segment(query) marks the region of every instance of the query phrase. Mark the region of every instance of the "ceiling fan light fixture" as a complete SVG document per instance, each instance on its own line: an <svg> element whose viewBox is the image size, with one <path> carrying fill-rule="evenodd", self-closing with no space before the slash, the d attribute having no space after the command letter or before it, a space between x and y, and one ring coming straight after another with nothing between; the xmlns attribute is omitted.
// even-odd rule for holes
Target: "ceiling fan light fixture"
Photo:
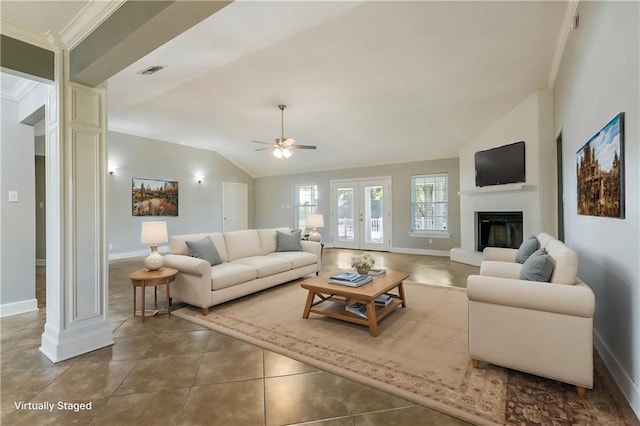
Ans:
<svg viewBox="0 0 640 426"><path fill-rule="evenodd" d="M273 156L279 159L286 158L284 159L290 158L293 154L295 149L316 149L316 146L312 145L295 145L297 140L289 137L285 139L284 134L284 110L287 105L277 105L281 111L281 137L275 139L275 143L272 144L258 140L252 140L252 142L268 145L270 145L274 148L272 152ZM255 150L257 151L261 151L270 149L269 148L261 148Z"/></svg>
<svg viewBox="0 0 640 426"><path fill-rule="evenodd" d="M292 150L286 147L278 147L274 149L273 154L276 158L280 159L285 158L285 159L291 157L293 153Z"/></svg>

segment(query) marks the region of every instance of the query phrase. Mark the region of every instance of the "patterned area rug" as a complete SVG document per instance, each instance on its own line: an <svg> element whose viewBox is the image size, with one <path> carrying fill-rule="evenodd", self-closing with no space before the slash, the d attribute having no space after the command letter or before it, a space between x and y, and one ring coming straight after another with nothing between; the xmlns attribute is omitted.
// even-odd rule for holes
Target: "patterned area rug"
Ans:
<svg viewBox="0 0 640 426"><path fill-rule="evenodd" d="M470 365L467 352L467 298L465 289L406 282L407 307L399 309L379 324L379 337L371 337L367 327L343 322L312 314L307 320L301 319L307 292L294 282L214 307L205 318L199 309L188 307L172 312L177 316L319 368L373 387L475 424L524 425L542 424L619 425L638 425L637 420L629 409L618 404L619 399L599 358L595 358L594 389L588 390L585 398L578 397L573 386L483 363L475 370Z"/></svg>

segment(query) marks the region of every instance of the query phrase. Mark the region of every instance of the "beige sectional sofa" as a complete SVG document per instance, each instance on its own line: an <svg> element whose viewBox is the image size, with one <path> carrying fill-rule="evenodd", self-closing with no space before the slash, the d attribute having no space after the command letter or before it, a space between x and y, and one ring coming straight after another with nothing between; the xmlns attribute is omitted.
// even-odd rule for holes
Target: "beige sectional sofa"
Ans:
<svg viewBox="0 0 640 426"><path fill-rule="evenodd" d="M520 279L520 271L523 265L515 262L516 249L485 248L479 275L469 276L467 282L469 334L469 355L475 368L479 360L575 385L579 394L584 396L585 388L593 388L593 316L595 308L595 298L593 290L577 277L578 257L577 253L558 240L542 232L537 237L541 248L545 248L554 263L550 282L525 281Z"/></svg>
<svg viewBox="0 0 640 426"><path fill-rule="evenodd" d="M302 251L278 251L276 232L290 233L289 228L274 228L272 229L256 229L219 233L206 233L171 236L170 241L170 254L164 256L164 265L179 270L175 281L171 286L171 296L183 302L202 308L203 315L207 315L210 307L246 295L320 271L322 248L321 243L309 241L301 241ZM189 256L189 251L185 242L197 241L207 237L211 239L223 263L212 266L208 261Z"/></svg>

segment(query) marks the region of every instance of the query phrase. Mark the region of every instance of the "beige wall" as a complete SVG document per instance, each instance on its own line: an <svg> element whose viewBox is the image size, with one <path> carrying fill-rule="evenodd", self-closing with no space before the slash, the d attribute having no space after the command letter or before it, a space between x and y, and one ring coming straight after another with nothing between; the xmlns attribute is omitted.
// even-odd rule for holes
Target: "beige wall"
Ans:
<svg viewBox="0 0 640 426"><path fill-rule="evenodd" d="M442 254L448 255L448 249L460 245L459 211L460 207L458 193L459 187L459 171L457 158L446 159L337 170L260 178L256 178L256 188L255 203L258 213L256 220L256 227L294 226L294 193L296 184L314 183L318 185L319 193L319 212L328 217L330 210L330 181L340 179L356 179L392 176L392 250L401 251L405 249L421 251L434 250L447 252ZM449 173L449 231L452 235L450 239L433 239L431 244L427 238L410 237L410 180L412 175L438 173ZM323 241L329 242L330 232L328 228L320 230L323 236Z"/></svg>
<svg viewBox="0 0 640 426"><path fill-rule="evenodd" d="M189 233L221 231L222 221L221 213L222 181L248 183L249 205L249 227L253 226L255 209L253 203L253 178L220 155L215 152L116 132L108 132L107 138L109 167L117 167L113 175L107 175L107 239L112 248L108 250L110 257L120 257L148 251L148 246L140 244L140 231L142 221L158 220L167 221L169 235ZM175 217L133 217L131 195L132 190L132 178L146 178L179 181L179 200L178 204L179 216ZM195 174L201 174L205 177L201 184L196 181Z"/></svg>

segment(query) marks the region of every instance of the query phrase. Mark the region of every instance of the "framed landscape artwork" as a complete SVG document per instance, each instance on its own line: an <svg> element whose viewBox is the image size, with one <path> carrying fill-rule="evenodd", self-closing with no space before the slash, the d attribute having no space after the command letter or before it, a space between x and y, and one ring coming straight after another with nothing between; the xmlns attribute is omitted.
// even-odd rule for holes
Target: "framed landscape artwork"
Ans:
<svg viewBox="0 0 640 426"><path fill-rule="evenodd" d="M132 178L132 212L133 216L178 216L178 182L155 179Z"/></svg>
<svg viewBox="0 0 640 426"><path fill-rule="evenodd" d="M624 112L617 115L586 143L577 153L577 214L584 215L623 218L625 213L624 197L625 193L624 183Z"/></svg>

